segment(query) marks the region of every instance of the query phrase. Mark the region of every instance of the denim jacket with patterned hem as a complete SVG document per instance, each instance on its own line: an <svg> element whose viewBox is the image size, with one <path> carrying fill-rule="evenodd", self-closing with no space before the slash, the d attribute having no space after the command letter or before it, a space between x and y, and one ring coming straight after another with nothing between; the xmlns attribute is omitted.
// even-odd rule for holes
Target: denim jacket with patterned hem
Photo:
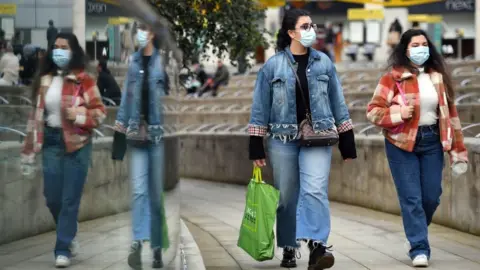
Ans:
<svg viewBox="0 0 480 270"><path fill-rule="evenodd" d="M138 51L134 53L125 78L122 93L121 103L119 107L115 124L115 130L126 134L127 140L140 141L148 140L153 143L158 143L162 141L164 134L163 124L164 124L161 100L165 93L164 88L164 70L161 57L158 50L154 50L149 62L148 69L149 96L148 121L148 126L141 115L142 103L142 88L145 71L143 69L143 58L142 51Z"/></svg>
<svg viewBox="0 0 480 270"><path fill-rule="evenodd" d="M258 73L254 92L248 131L251 136L263 136L268 135L286 141L295 140L298 136L298 127L296 111L296 78L293 70L287 61L291 61L294 68L298 68L290 49L287 47L270 58ZM345 102L341 85L336 73L335 66L325 54L309 48L309 57L306 72L313 128L316 133L320 133L334 130L340 134L354 128Z"/></svg>

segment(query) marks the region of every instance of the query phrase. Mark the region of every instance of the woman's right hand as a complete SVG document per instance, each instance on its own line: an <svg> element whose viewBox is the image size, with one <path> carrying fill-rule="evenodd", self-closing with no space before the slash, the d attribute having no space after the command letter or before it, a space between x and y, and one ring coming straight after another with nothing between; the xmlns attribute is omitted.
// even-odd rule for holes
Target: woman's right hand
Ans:
<svg viewBox="0 0 480 270"><path fill-rule="evenodd" d="M260 159L258 160L254 160L253 162L254 166L261 167L267 166L266 165L266 160L264 159Z"/></svg>
<svg viewBox="0 0 480 270"><path fill-rule="evenodd" d="M411 118L413 114L414 108L414 106L413 105L409 105L407 106L402 106L401 109L401 116L403 120L406 120Z"/></svg>

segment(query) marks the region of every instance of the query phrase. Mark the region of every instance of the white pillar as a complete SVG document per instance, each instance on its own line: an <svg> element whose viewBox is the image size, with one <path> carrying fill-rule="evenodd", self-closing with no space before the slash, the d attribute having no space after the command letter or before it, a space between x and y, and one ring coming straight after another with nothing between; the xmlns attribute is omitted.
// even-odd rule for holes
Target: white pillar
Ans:
<svg viewBox="0 0 480 270"><path fill-rule="evenodd" d="M81 47L85 50L86 40L86 36L85 38L86 32L86 0L74 0L73 3L73 32L77 37Z"/></svg>
<svg viewBox="0 0 480 270"><path fill-rule="evenodd" d="M475 58L476 60L480 60L480 0L476 0L475 3Z"/></svg>
<svg viewBox="0 0 480 270"><path fill-rule="evenodd" d="M273 36L266 34L265 37L270 46L265 52L265 60L269 59L269 58L275 54L276 43L276 34L280 28L281 27L280 8L276 7L278 8L269 8L265 11L266 15L265 20L265 28L271 33L273 33Z"/></svg>

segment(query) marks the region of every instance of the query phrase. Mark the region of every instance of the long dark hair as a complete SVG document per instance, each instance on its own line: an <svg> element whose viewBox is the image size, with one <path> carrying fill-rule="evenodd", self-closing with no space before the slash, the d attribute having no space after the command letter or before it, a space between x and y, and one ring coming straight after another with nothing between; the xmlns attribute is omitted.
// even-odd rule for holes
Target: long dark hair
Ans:
<svg viewBox="0 0 480 270"><path fill-rule="evenodd" d="M60 39L67 39L71 52L71 58L68 66L67 71L76 71L85 70L88 61L85 53L80 45L78 40L76 36L72 33L62 32L57 34L55 40ZM46 54L40 62L39 64L38 71L35 77L35 79L32 85L33 89L33 93L32 100L35 101L37 97L40 86L41 77L48 74L55 75L60 68L54 63L52 56L54 47L53 45L49 47ZM33 102L34 106L37 103Z"/></svg>
<svg viewBox="0 0 480 270"><path fill-rule="evenodd" d="M428 70L432 69L442 74L443 78L443 83L446 89L447 97L448 102L452 102L454 98L454 89L450 73L444 60L442 56L438 52L436 48L428 36L423 30L417 29L410 29L404 33L401 37L399 44L395 47L392 53L389 58L388 65L389 68L401 67L406 68L413 73L418 73L417 69L413 66L410 60L407 55L408 45L413 37L423 35L426 39L428 44L430 55L428 59L424 64L425 69Z"/></svg>
<svg viewBox="0 0 480 270"><path fill-rule="evenodd" d="M276 47L277 51L279 51L283 50L288 46L290 45L292 40L288 33L288 30L294 30L299 17L304 16L308 16L311 14L307 11L302 9L292 9L287 11L286 11L282 21L281 29L279 31L277 37L277 42Z"/></svg>

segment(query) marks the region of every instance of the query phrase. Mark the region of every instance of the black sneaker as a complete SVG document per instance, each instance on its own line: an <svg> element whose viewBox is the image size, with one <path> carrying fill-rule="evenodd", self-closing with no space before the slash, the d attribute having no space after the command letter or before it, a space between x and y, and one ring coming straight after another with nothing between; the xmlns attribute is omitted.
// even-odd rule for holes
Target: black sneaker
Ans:
<svg viewBox="0 0 480 270"><path fill-rule="evenodd" d="M335 260L333 254L328 250L332 247L327 247L321 243L315 243L311 241L308 244L308 246L310 251L309 262L308 270L322 270L330 268L334 265Z"/></svg>
<svg viewBox="0 0 480 270"><path fill-rule="evenodd" d="M283 249L283 258L280 266L286 268L293 268L297 267L296 260L296 250L292 248L288 248L288 247Z"/></svg>
<svg viewBox="0 0 480 270"><path fill-rule="evenodd" d="M128 258L128 264L132 269L137 270L141 270L142 268L141 256L142 250L142 243L139 241L135 241L131 244L130 251Z"/></svg>
<svg viewBox="0 0 480 270"><path fill-rule="evenodd" d="M154 258L153 259L152 268L157 269L162 268L164 266L162 258L162 252L161 248L157 248L153 250L153 254Z"/></svg>

